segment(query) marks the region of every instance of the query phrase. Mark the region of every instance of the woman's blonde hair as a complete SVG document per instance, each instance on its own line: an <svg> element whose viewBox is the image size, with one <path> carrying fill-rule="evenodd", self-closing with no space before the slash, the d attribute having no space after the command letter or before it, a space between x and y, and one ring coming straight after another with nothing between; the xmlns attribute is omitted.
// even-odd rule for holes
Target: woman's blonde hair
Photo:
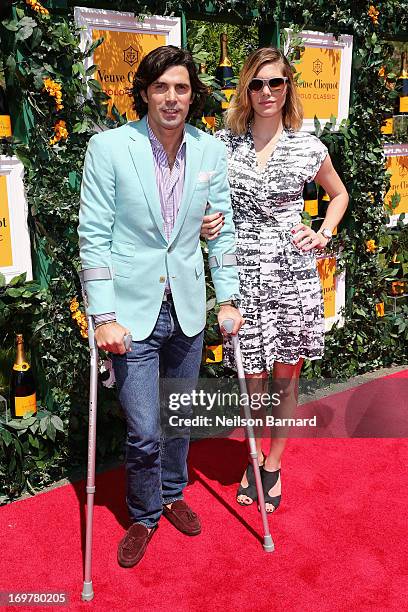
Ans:
<svg viewBox="0 0 408 612"><path fill-rule="evenodd" d="M273 47L263 47L252 52L248 57L242 69L240 74L236 92L231 101L229 109L226 112L225 124L235 134L240 135L246 132L253 118L254 114L250 98L248 87L249 82L253 79L264 64L271 63L279 63L282 68L283 75L288 77L286 99L285 104L282 110L283 122L285 127L297 130L301 127L303 119L303 110L301 101L297 93L294 81L292 68L289 62L285 56L280 50Z"/></svg>

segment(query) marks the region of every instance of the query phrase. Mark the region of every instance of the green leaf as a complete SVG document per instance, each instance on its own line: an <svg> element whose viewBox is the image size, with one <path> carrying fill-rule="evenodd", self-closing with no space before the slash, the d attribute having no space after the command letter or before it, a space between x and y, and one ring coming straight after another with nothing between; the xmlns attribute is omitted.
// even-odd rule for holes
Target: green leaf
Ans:
<svg viewBox="0 0 408 612"><path fill-rule="evenodd" d="M16 60L14 55L9 55L9 56L6 61L6 65L9 72L12 76L15 72L16 68Z"/></svg>
<svg viewBox="0 0 408 612"><path fill-rule="evenodd" d="M13 437L9 431L6 431L8 430L3 428L0 430L0 434L4 442L7 447L12 443L13 439Z"/></svg>
<svg viewBox="0 0 408 612"><path fill-rule="evenodd" d="M21 28L22 27L29 27L33 28L37 26L37 22L31 17L29 16L25 16L18 22L18 26Z"/></svg>
<svg viewBox="0 0 408 612"><path fill-rule="evenodd" d="M7 426L13 428L11 429L19 430L23 430L27 429L27 427L23 420L13 419L7 423Z"/></svg>
<svg viewBox="0 0 408 612"><path fill-rule="evenodd" d="M314 119L315 133L318 138L321 135L322 131L321 125L319 120L317 116L315 114Z"/></svg>
<svg viewBox="0 0 408 612"><path fill-rule="evenodd" d="M56 429L50 418L50 420L48 422L46 431L48 438L49 438L54 442L55 442L56 434Z"/></svg>
<svg viewBox="0 0 408 612"><path fill-rule="evenodd" d="M55 429L59 431L64 432L64 428L62 420L56 415L54 415L51 417L51 421L55 427Z"/></svg>
<svg viewBox="0 0 408 612"><path fill-rule="evenodd" d="M35 437L30 434L28 434L28 439L31 446L38 449L40 445L38 438Z"/></svg>
<svg viewBox="0 0 408 612"><path fill-rule="evenodd" d="M19 29L16 35L15 40L18 41L22 41L27 39L31 36L33 32L33 28L31 26L27 26L20 29Z"/></svg>
<svg viewBox="0 0 408 612"><path fill-rule="evenodd" d="M9 21L3 21L2 23L4 27L8 30L13 32L17 32L19 27L18 24L17 20L13 20Z"/></svg>
<svg viewBox="0 0 408 612"><path fill-rule="evenodd" d="M102 91L102 88L100 82L94 79L89 79L87 82L87 83L91 90L97 92Z"/></svg>
<svg viewBox="0 0 408 612"><path fill-rule="evenodd" d="M41 434L44 434L46 431L48 426L49 418L48 416L40 420L40 430Z"/></svg>
<svg viewBox="0 0 408 612"><path fill-rule="evenodd" d="M8 286L14 286L23 282L25 282L26 278L26 272L23 273L12 278L8 284L10 285Z"/></svg>

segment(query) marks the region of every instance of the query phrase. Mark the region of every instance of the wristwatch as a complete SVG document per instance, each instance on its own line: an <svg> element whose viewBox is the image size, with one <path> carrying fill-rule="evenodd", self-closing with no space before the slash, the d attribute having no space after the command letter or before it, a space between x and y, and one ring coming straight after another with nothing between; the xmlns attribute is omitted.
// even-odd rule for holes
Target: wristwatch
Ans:
<svg viewBox="0 0 408 612"><path fill-rule="evenodd" d="M327 228L323 228L320 233L328 240L329 243L331 240L333 235L331 230Z"/></svg>
<svg viewBox="0 0 408 612"><path fill-rule="evenodd" d="M230 305L236 308L240 308L239 307L240 300L234 295L229 300L225 300L219 303L219 306L226 305Z"/></svg>

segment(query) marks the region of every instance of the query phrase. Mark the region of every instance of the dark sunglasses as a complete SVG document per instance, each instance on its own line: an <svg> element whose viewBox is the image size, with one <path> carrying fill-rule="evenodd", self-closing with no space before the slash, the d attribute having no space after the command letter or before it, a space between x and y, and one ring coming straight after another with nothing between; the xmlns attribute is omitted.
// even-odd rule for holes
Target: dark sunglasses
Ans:
<svg viewBox="0 0 408 612"><path fill-rule="evenodd" d="M249 91L254 92L258 92L262 91L266 84L270 90L270 91L274 91L282 89L288 80L288 77L276 77L274 78L266 79L258 78L254 78L249 82L248 87Z"/></svg>

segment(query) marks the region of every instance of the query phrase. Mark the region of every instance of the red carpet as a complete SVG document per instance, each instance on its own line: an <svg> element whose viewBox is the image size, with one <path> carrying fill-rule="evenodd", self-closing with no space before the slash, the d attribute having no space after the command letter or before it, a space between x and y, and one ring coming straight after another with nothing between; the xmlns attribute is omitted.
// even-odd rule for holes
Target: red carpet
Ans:
<svg viewBox="0 0 408 612"><path fill-rule="evenodd" d="M254 507L242 508L235 503L235 490L245 463L245 443L235 440L209 440L192 443L190 455L190 482L185 497L202 518L203 534L195 538L183 537L163 518L140 565L130 570L119 568L116 559L117 544L127 526L127 512L124 500L124 469L109 471L97 477L94 535L93 578L95 597L91 603L81 603L84 537L84 482L76 483L0 508L0 539L2 546L0 573L0 591L49 592L68 592L70 610L177 612L248 610L252 612L288 611L405 610L408 592L408 550L406 532L408 488L407 458L408 440L386 439L289 439L283 466L283 501L276 515L269 519L276 550L265 554L260 543L260 516ZM22 606L2 608L8 610L46 610L50 607Z"/></svg>

